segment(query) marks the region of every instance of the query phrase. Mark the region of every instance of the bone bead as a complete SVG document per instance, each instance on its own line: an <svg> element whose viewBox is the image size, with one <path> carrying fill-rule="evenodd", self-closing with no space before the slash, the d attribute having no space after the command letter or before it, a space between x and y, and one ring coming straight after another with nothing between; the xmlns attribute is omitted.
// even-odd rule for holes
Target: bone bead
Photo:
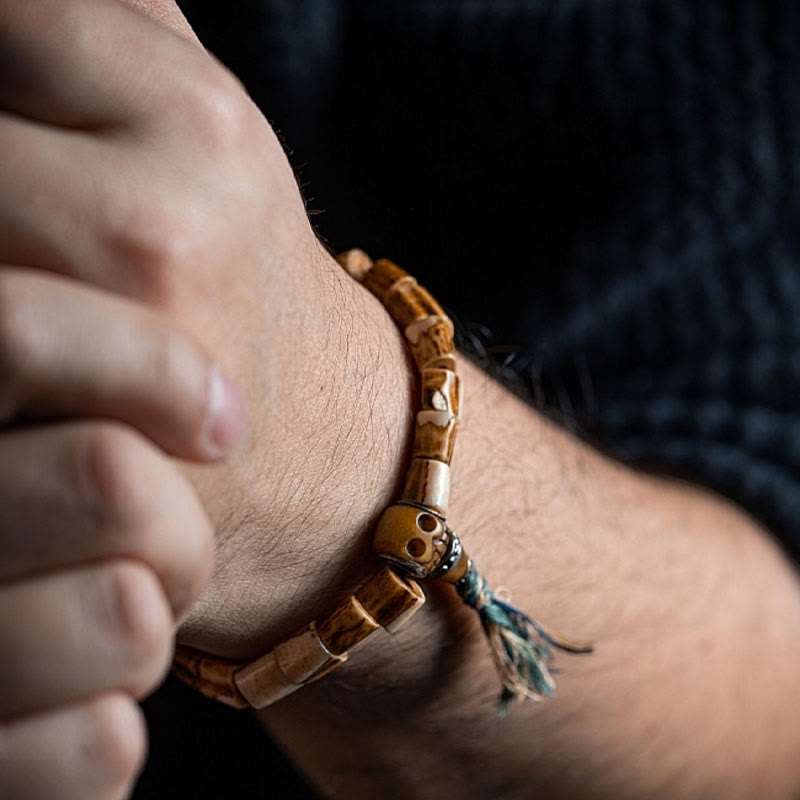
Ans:
<svg viewBox="0 0 800 800"><path fill-rule="evenodd" d="M401 330L405 331L411 324L432 316L445 319L446 315L441 307L425 288L419 285L412 277L395 283L385 297L384 304L392 319Z"/></svg>
<svg viewBox="0 0 800 800"><path fill-rule="evenodd" d="M236 687L233 674L242 667L242 662L211 656L186 646L178 645L175 650L173 666L176 676L207 697L217 700L235 708L245 708L249 704Z"/></svg>
<svg viewBox="0 0 800 800"><path fill-rule="evenodd" d="M436 460L449 464L452 459L457 429L457 419L450 411L431 411L425 410L417 413L415 430L412 451L412 458L424 458Z"/></svg>
<svg viewBox="0 0 800 800"><path fill-rule="evenodd" d="M364 284L382 303L386 303L388 293L401 281L405 284L416 287L416 280L400 267L387 259L378 259L373 263L372 267L366 274L363 280Z"/></svg>
<svg viewBox="0 0 800 800"><path fill-rule="evenodd" d="M426 368L432 368L445 369L452 372L456 372L456 361L454 355L445 355L431 360L426 366Z"/></svg>
<svg viewBox="0 0 800 800"><path fill-rule="evenodd" d="M425 603L425 596L419 585L412 580L403 578L390 568L386 566L356 592L356 596L366 611L386 630L391 633L397 633Z"/></svg>
<svg viewBox="0 0 800 800"><path fill-rule="evenodd" d="M260 709L270 705L298 690L303 684L290 681L280 669L276 661L274 652L269 652L240 671L235 678L237 687L252 708Z"/></svg>
<svg viewBox="0 0 800 800"><path fill-rule="evenodd" d="M359 282L364 282L365 277L374 264L369 256L362 250L358 249L352 249L336 256L336 260L345 270L349 275Z"/></svg>
<svg viewBox="0 0 800 800"><path fill-rule="evenodd" d="M453 324L447 317L430 317L406 328L406 340L414 360L419 370L424 370L434 361L444 356L455 354L455 347L453 339Z"/></svg>
<svg viewBox="0 0 800 800"><path fill-rule="evenodd" d="M262 708L292 693L305 683L317 679L346 660L347 654L334 654L329 651L318 635L315 624L311 624L279 645L272 651L238 671L235 676L235 683L242 695L253 708Z"/></svg>
<svg viewBox="0 0 800 800"><path fill-rule="evenodd" d="M419 507L398 503L388 508L379 521L373 540L373 548L378 555L407 572L421 578L430 576L439 565L447 548L445 524L440 518Z"/></svg>
<svg viewBox="0 0 800 800"><path fill-rule="evenodd" d="M380 626L364 607L355 595L350 595L326 620L318 624L317 628L320 638L330 652L337 654L345 653L365 638Z"/></svg>
<svg viewBox="0 0 800 800"><path fill-rule="evenodd" d="M421 376L422 408L439 411L450 411L457 417L460 412L460 383L458 377L453 370L438 368L428 368L421 370Z"/></svg>
<svg viewBox="0 0 800 800"><path fill-rule="evenodd" d="M446 516L449 498L450 484L450 469L448 464L438 460L423 458L414 458L409 468L403 493L402 500L411 503L422 505L431 509L442 516Z"/></svg>

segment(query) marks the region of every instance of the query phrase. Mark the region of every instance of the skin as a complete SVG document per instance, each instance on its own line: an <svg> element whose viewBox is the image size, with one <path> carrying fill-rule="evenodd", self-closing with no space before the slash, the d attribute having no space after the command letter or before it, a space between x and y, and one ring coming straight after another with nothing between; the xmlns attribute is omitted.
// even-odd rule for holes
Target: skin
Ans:
<svg viewBox="0 0 800 800"><path fill-rule="evenodd" d="M143 758L144 736L132 699L155 686L166 669L175 625L182 641L221 655L256 656L342 597L376 568L369 551L370 527L397 490L411 429L412 379L400 337L380 305L339 270L313 237L289 166L270 128L233 78L199 47L172 3L152 0L133 10L110 0L0 1L1 147L15 156L0 163L0 349L7 425L0 436L0 493L15 522L0 521L0 537L11 564L0 576L0 644L12 665L0 692L0 789L14 797L124 797ZM582 660L563 656L558 698L540 706L520 705L500 724L491 706L498 683L473 616L433 586L428 605L401 634L371 642L333 675L260 715L304 771L331 796L591 797L795 797L800 791L800 722L788 710L800 702L800 591L796 572L762 528L724 500L690 486L635 474L572 439L465 362L466 410L457 450L450 520L487 576L556 632L595 640L598 652ZM215 363L239 388L225 387L221 407L211 402ZM213 527L218 553L209 583L210 546Z"/></svg>

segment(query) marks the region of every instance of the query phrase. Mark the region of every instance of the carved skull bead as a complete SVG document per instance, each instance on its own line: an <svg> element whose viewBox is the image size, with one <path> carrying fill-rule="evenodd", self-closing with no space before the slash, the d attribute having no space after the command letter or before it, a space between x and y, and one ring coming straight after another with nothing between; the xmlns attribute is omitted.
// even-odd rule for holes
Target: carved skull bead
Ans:
<svg viewBox="0 0 800 800"><path fill-rule="evenodd" d="M373 543L374 550L379 556L416 577L430 577L435 573L451 550L454 535L447 527L443 519L430 511L416 506L399 504L388 507L377 526Z"/></svg>

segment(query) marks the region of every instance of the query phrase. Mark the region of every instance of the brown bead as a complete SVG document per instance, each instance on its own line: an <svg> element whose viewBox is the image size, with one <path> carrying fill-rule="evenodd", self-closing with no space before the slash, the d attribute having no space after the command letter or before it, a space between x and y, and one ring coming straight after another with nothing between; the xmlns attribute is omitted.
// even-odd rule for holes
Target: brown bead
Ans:
<svg viewBox="0 0 800 800"><path fill-rule="evenodd" d="M404 270L388 259L377 259L363 279L364 284L381 302L385 303L387 294L401 279L404 284L416 285L416 280Z"/></svg>
<svg viewBox="0 0 800 800"><path fill-rule="evenodd" d="M379 627L379 623L368 613L355 595L351 595L341 603L331 615L317 626L318 634L328 650L335 654L345 653Z"/></svg>
<svg viewBox="0 0 800 800"><path fill-rule="evenodd" d="M421 588L415 581L403 578L390 568L386 566L356 592L356 596L367 612L386 630L391 633L397 633L425 603L425 596Z"/></svg>
<svg viewBox="0 0 800 800"><path fill-rule="evenodd" d="M412 278L410 281L404 281L396 283L385 297L384 305L397 326L404 332L412 324L432 316L446 318L444 311L424 287L419 286Z"/></svg>
<svg viewBox="0 0 800 800"><path fill-rule="evenodd" d="M447 464L437 460L424 458L413 458L409 468L402 497L404 501L424 506L431 509L442 516L446 516L448 504L450 487L450 469Z"/></svg>
<svg viewBox="0 0 800 800"><path fill-rule="evenodd" d="M447 317L431 317L405 329L405 336L414 361L420 371L428 368L430 364L443 356L453 355L455 351L452 322Z"/></svg>
<svg viewBox="0 0 800 800"><path fill-rule="evenodd" d="M438 368L445 369L452 372L456 372L456 361L454 353L453 355L447 355L436 358L430 361L426 366L426 368Z"/></svg>
<svg viewBox="0 0 800 800"><path fill-rule="evenodd" d="M421 371L420 377L422 397L421 402L422 409L441 411L449 411L458 418L460 411L460 382L454 371L440 368L426 368Z"/></svg>
<svg viewBox="0 0 800 800"><path fill-rule="evenodd" d="M412 453L413 459L418 457L437 460L449 464L452 458L457 428L457 418L449 411L435 411L425 410L417 413L416 418L416 425Z"/></svg>
<svg viewBox="0 0 800 800"><path fill-rule="evenodd" d="M401 504L395 504L386 510L379 521L373 541L373 548L378 555L407 572L421 578L430 576L440 564L447 548L447 531L442 519L418 507Z"/></svg>
<svg viewBox="0 0 800 800"><path fill-rule="evenodd" d="M217 700L235 708L243 708L248 706L248 702L239 691L234 682L234 675L244 662L226 659L209 655L184 645L177 645L175 649L173 668L176 676L207 697Z"/></svg>

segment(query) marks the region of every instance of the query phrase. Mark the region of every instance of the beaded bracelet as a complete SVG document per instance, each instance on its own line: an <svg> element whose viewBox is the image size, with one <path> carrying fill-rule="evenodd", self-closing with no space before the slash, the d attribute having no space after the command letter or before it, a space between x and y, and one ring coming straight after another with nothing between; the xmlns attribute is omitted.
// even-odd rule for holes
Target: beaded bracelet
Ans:
<svg viewBox="0 0 800 800"><path fill-rule="evenodd" d="M380 627L395 633L425 602L424 593L414 579L433 578L452 584L464 602L478 613L503 685L499 701L501 715L514 698L540 699L553 693L555 685L548 667L554 648L574 653L591 653L592 645L570 643L549 634L534 620L493 594L465 551L458 536L446 524L450 482L450 467L461 408L461 390L456 368L453 324L438 303L413 277L388 259L373 261L361 250L350 250L337 258L342 267L379 299L402 332L418 370L422 390L421 407L417 414L411 461L401 498L384 512L374 534L373 549L387 565L322 620L311 623L255 661L223 659L183 645L177 646L173 668L177 676L205 695L239 708L263 708L325 675L346 660L348 651Z"/></svg>

